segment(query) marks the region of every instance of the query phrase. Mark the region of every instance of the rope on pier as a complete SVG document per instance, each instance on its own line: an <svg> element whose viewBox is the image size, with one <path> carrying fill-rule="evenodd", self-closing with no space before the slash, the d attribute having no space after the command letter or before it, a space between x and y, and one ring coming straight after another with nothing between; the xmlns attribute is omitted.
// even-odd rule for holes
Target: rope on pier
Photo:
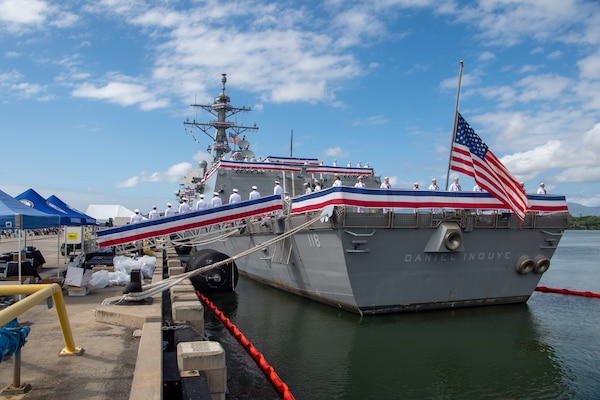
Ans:
<svg viewBox="0 0 600 400"><path fill-rule="evenodd" d="M184 280L192 276L200 274L206 271L229 263L254 252L259 251L297 233L313 224L332 211L324 210L321 214L286 232L264 242L257 244L256 246L224 260L178 275L148 285L144 285L141 292L132 292L123 295L120 299L102 303L102 305L117 304L124 301L139 301L151 297L180 283ZM236 230L232 233L237 233L240 231Z"/></svg>

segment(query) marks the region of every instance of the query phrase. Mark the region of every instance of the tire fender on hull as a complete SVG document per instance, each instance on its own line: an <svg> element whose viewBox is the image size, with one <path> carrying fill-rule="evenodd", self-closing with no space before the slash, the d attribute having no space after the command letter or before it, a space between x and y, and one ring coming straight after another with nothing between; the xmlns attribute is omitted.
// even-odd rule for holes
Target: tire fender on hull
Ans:
<svg viewBox="0 0 600 400"><path fill-rule="evenodd" d="M233 261L226 264L212 268L206 271L190 277L190 280L195 289L203 293L212 292L234 291L238 281L238 270L236 265ZM196 270L229 258L229 256L214 250L208 249L204 249L193 253L188 261L187 266L188 271Z"/></svg>
<svg viewBox="0 0 600 400"><path fill-rule="evenodd" d="M517 263L516 269L519 274L524 275L528 274L529 273L534 269L535 265L535 259L534 261L531 257L525 256L521 256Z"/></svg>
<svg viewBox="0 0 600 400"><path fill-rule="evenodd" d="M547 271L550 265L550 259L546 257L542 256L538 256L535 260L534 272L538 274L541 274Z"/></svg>

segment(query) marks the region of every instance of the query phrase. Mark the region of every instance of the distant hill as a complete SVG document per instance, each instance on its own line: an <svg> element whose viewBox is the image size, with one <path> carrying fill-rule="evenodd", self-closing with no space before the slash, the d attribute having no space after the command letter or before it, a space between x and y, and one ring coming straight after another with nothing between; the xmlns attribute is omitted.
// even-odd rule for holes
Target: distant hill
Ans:
<svg viewBox="0 0 600 400"><path fill-rule="evenodd" d="M573 203L567 202L570 214L574 217L587 216L600 216L600 207L588 207L577 203Z"/></svg>

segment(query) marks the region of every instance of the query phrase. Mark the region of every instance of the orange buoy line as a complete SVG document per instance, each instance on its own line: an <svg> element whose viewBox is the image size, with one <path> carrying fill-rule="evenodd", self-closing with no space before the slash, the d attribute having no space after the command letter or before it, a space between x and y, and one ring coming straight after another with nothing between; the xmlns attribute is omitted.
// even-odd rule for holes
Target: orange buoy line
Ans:
<svg viewBox="0 0 600 400"><path fill-rule="evenodd" d="M295 399L288 387L279 377L271 365L267 362L265 358L245 336L224 314L221 310L220 310L206 297L201 293L196 290L196 293L199 298L215 315L228 329L238 341L246 350L254 360L269 380L278 393L279 393L284 400L293 400Z"/></svg>
<svg viewBox="0 0 600 400"><path fill-rule="evenodd" d="M600 294L587 291L576 291L568 289L563 289L551 288L544 286L539 286L535 288L535 290L541 292L554 293L572 295L588 297L600 298Z"/></svg>

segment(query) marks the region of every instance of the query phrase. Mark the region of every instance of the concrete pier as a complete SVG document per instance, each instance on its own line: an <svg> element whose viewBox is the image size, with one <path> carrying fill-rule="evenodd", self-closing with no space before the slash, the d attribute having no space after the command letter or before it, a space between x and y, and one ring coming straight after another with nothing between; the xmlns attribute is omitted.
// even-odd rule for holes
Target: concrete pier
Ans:
<svg viewBox="0 0 600 400"><path fill-rule="evenodd" d="M46 303L35 306L17 318L20 325L31 325L31 331L21 352L21 382L30 384L32 388L23 398L30 399L48 399L52 398L71 399L132 399L157 400L163 398L162 375L162 317L161 294L155 295L150 302L131 303L127 305L101 305L121 298L124 286L113 286L100 289L93 289L85 296L69 296L64 292L65 304L75 343L85 350L83 356L59 358L58 354L64 346L56 312L48 308ZM190 324L197 331L204 332L204 313L202 305L196 298L192 284L188 281L171 289L174 314L178 320ZM34 246L43 253L46 263L39 272L42 278L61 276L68 261L58 255L58 238L54 235L28 238L27 246ZM11 358L0 363L0 389L10 385L13 367ZM17 251L18 244L16 240L3 238L0 242L0 252ZM162 279L162 252L156 252L157 259L153 282ZM183 273L179 260L171 258L169 262L174 273ZM0 399L16 398L0 394ZM226 383L226 375L220 379Z"/></svg>

